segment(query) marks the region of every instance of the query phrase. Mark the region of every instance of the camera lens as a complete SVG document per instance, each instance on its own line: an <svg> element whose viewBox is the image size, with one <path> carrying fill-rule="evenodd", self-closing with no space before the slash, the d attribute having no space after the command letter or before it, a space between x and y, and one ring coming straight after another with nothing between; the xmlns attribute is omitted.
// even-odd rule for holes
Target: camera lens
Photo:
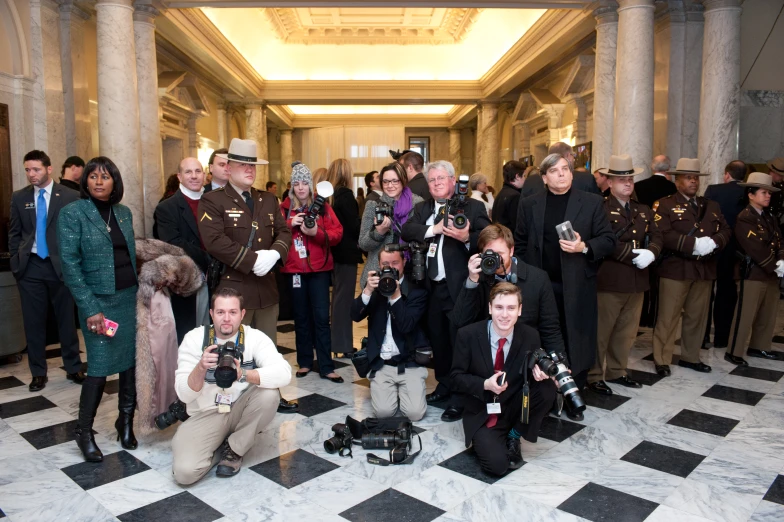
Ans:
<svg viewBox="0 0 784 522"><path fill-rule="evenodd" d="M324 442L324 448L327 453L332 454L336 453L343 447L342 440L338 437L331 437Z"/></svg>
<svg viewBox="0 0 784 522"><path fill-rule="evenodd" d="M462 229L466 227L467 223L467 219L465 215L463 214L459 214L455 216L454 217L453 222L453 226L458 229Z"/></svg>
<svg viewBox="0 0 784 522"><path fill-rule="evenodd" d="M481 258L480 267L482 271L485 275L494 275L500 266L500 256L492 251L493 250L489 250L482 254Z"/></svg>

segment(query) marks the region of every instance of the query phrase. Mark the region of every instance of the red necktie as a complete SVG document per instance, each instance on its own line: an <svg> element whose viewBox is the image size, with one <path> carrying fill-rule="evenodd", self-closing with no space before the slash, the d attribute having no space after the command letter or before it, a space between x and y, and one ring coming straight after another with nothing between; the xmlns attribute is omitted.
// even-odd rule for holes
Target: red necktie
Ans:
<svg viewBox="0 0 784 522"><path fill-rule="evenodd" d="M504 365L504 354L503 349L506 342L506 338L501 338L498 343L498 347L495 358L494 365L494 372L503 371ZM497 422L498 414L490 414L486 422L486 427L491 428L495 426Z"/></svg>

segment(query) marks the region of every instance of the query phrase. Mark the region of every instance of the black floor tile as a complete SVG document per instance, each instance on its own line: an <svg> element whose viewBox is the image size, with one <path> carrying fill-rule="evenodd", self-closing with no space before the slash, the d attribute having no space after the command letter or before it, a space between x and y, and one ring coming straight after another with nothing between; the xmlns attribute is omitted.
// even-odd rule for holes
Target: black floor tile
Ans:
<svg viewBox="0 0 784 522"><path fill-rule="evenodd" d="M290 489L338 468L338 465L303 450L299 449L251 467L251 470L285 487Z"/></svg>
<svg viewBox="0 0 784 522"><path fill-rule="evenodd" d="M52 446L75 440L74 428L76 428L77 420L71 421L26 432L20 435L38 450L44 449Z"/></svg>
<svg viewBox="0 0 784 522"><path fill-rule="evenodd" d="M114 379L116 380L107 381L104 389L104 393L109 394L117 394L119 391L119 379Z"/></svg>
<svg viewBox="0 0 784 522"><path fill-rule="evenodd" d="M61 470L86 491L87 490L125 478L152 469L129 453L124 450L120 452L104 455L102 463L94 463L84 462L66 467Z"/></svg>
<svg viewBox="0 0 784 522"><path fill-rule="evenodd" d="M549 415L544 418L540 429L539 436L551 440L558 442L565 440L586 427L584 425L566 420L562 418L556 418Z"/></svg>
<svg viewBox="0 0 784 522"><path fill-rule="evenodd" d="M590 406L607 410L613 410L631 399L631 397L619 395L615 393L611 395L605 395L593 392L591 389L586 388L582 395L586 404Z"/></svg>
<svg viewBox="0 0 784 522"><path fill-rule="evenodd" d="M673 354L672 356L672 360L671 365L677 365L681 357L677 354ZM652 353L647 356L643 358L643 360L650 361L654 361L653 353Z"/></svg>
<svg viewBox="0 0 784 522"><path fill-rule="evenodd" d="M784 336L777 335L772 338L772 342L777 343L784 344Z"/></svg>
<svg viewBox="0 0 784 522"><path fill-rule="evenodd" d="M381 520L397 520L409 522L429 522L441 516L445 511L393 489L388 489L354 506L339 514L342 517L353 522L377 522Z"/></svg>
<svg viewBox="0 0 784 522"><path fill-rule="evenodd" d="M315 393L304 396L297 399L300 407L299 414L309 417L346 405L346 403L324 396ZM337 384L334 386L342 386Z"/></svg>
<svg viewBox="0 0 784 522"><path fill-rule="evenodd" d="M766 494L763 499L764 500L784 505L784 475L778 475L768 490Z"/></svg>
<svg viewBox="0 0 784 522"><path fill-rule="evenodd" d="M283 354L284 355L294 353L296 352L296 349L287 347L278 344L277 348L279 353Z"/></svg>
<svg viewBox="0 0 784 522"><path fill-rule="evenodd" d="M619 521L630 522L643 521L657 508L659 504L590 482L561 504L558 509L595 522L604 521Z"/></svg>
<svg viewBox="0 0 784 522"><path fill-rule="evenodd" d="M277 326L277 332L280 333L287 333L294 332L295 330L295 325L293 324L283 324Z"/></svg>
<svg viewBox="0 0 784 522"><path fill-rule="evenodd" d="M723 437L730 433L739 422L738 420L731 419L686 409L681 411L666 423L668 424Z"/></svg>
<svg viewBox="0 0 784 522"><path fill-rule="evenodd" d="M6 516L2 510L0 508L0 519L5 518Z"/></svg>
<svg viewBox="0 0 784 522"><path fill-rule="evenodd" d="M751 406L755 406L766 394L757 392L715 384L702 395L705 397L727 401Z"/></svg>
<svg viewBox="0 0 784 522"><path fill-rule="evenodd" d="M673 448L647 441L644 441L624 455L620 460L632 463L681 477L685 478L704 460L704 456L686 451Z"/></svg>
<svg viewBox="0 0 784 522"><path fill-rule="evenodd" d="M773 382L778 382L784 374L784 372L748 366L738 366L729 374L745 377L758 379Z"/></svg>
<svg viewBox="0 0 784 522"><path fill-rule="evenodd" d="M3 390L25 385L25 383L13 376L6 377L0 378L0 390Z"/></svg>
<svg viewBox="0 0 784 522"><path fill-rule="evenodd" d="M642 384L647 386L651 386L655 384L664 378L658 375L659 374L639 370L627 369L627 372L630 378L641 383Z"/></svg>
<svg viewBox="0 0 784 522"><path fill-rule="evenodd" d="M224 515L190 493L186 491L126 513L116 517L123 522L151 522L155 521L176 522L210 522L222 518Z"/></svg>
<svg viewBox="0 0 784 522"><path fill-rule="evenodd" d="M347 359L345 360L350 362L345 362L340 359L333 359L332 362L335 369L339 369L347 366L352 363ZM311 368L314 374L318 374L320 371L318 360L314 360L313 366Z"/></svg>
<svg viewBox="0 0 784 522"><path fill-rule="evenodd" d="M34 396L26 399L0 404L0 418L9 418L56 407L56 405L44 397L42 396Z"/></svg>
<svg viewBox="0 0 784 522"><path fill-rule="evenodd" d="M493 484L498 481L501 477L487 474L482 470L478 459L473 449L467 449L440 463L438 465L442 467L488 484Z"/></svg>
<svg viewBox="0 0 784 522"><path fill-rule="evenodd" d="M360 379L356 381L353 382L353 384L370 388L370 384L368 379L366 378L362 379Z"/></svg>

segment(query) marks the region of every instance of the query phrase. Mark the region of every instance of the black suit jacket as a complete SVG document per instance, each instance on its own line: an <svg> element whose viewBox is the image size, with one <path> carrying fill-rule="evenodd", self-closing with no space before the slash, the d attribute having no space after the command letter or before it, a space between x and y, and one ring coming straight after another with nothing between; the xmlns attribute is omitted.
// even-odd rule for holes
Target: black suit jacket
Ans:
<svg viewBox="0 0 784 522"><path fill-rule="evenodd" d="M30 255L36 232L36 210L34 198L34 187L30 185L12 193L9 227L9 246L11 271L15 278L19 279L24 275ZM79 193L54 182L52 188L49 205L47 212L46 241L51 261L56 274L62 279L62 275L58 236L57 231L57 220L61 209L68 204L80 199Z"/></svg>
<svg viewBox="0 0 784 522"><path fill-rule="evenodd" d="M560 329L559 314L549 277L545 271L518 261L517 266L517 286L521 289L523 307L519 321L537 330L542 340L542 345L548 352L553 351L560 353L564 352L564 344ZM451 319L455 327L459 328L489 318L488 304L490 291L496 282L494 277L480 276L479 285L471 290L464 284L452 311Z"/></svg>
<svg viewBox="0 0 784 522"><path fill-rule="evenodd" d="M479 428L487 421L488 416L486 404L493 401L493 393L484 390L484 381L495 373L488 332L488 321L483 321L458 329L450 379L455 391L465 394L463 422L466 446L468 446ZM504 365L508 387L498 398L503 412L505 408L509 408L511 400L519 400L523 384L523 377L521 370L526 354L540 347L539 336L536 330L518 320L515 326L511 346ZM533 381L530 370L526 369L529 381Z"/></svg>
<svg viewBox="0 0 784 522"><path fill-rule="evenodd" d="M740 186L738 181L732 181L728 183L708 185L704 197L718 203L722 214L730 228L734 231L738 215L745 208L748 203L744 187ZM720 251L717 256L717 278L724 279L734 279L734 269L736 262L735 253L737 249L737 243L733 233L730 238L726 248Z"/></svg>
<svg viewBox="0 0 784 522"><path fill-rule="evenodd" d="M428 184L426 179L423 173L419 173L409 181L407 185L410 190L415 194L419 195L423 200L427 201L433 199L430 193Z"/></svg>
<svg viewBox="0 0 784 522"><path fill-rule="evenodd" d="M406 366L416 366L413 357L416 348L429 346L428 340L420 327L419 323L427 308L428 295L426 290L410 282L406 277L401 286L401 298L392 305L389 304L388 298L381 295L377 290L373 292L367 305L363 303L361 294L354 299L351 309L352 321L359 322L368 316L369 320L367 352L371 367L375 371L383 367L383 360L380 356L381 347L386 334L387 314L390 314L393 337L400 354L394 359L407 363Z"/></svg>
<svg viewBox="0 0 784 522"><path fill-rule="evenodd" d="M443 243L443 260L447 283L453 302L457 299L463 284L468 275L468 259L476 251L479 233L490 223L484 203L467 197L464 209L470 224L470 238L467 249L465 244L455 239L445 236ZM424 238L429 227L426 223L429 217L433 215L435 207L435 201L431 199L415 205L413 214L402 227L402 238L406 241L414 240L425 243L429 241ZM429 291L430 281L426 276L426 287Z"/></svg>
<svg viewBox="0 0 784 522"><path fill-rule="evenodd" d="M653 176L635 183L636 200L652 209L655 202L664 197L674 194L677 190L674 184L663 176L657 175Z"/></svg>
<svg viewBox="0 0 784 522"><path fill-rule="evenodd" d="M521 194L521 190L508 183L505 182L494 201L492 209L493 222L503 225L513 231L516 224L519 201Z"/></svg>
<svg viewBox="0 0 784 522"><path fill-rule="evenodd" d="M186 253L197 265L202 272L206 272L211 257L202 248L196 220L182 192L178 190L173 196L159 203L154 211L154 237L166 242L182 248Z"/></svg>

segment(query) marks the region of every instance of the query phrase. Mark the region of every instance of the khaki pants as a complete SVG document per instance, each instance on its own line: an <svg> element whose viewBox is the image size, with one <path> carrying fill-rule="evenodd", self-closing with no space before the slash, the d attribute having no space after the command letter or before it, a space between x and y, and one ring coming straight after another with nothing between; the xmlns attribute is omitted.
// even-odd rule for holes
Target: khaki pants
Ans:
<svg viewBox="0 0 784 522"><path fill-rule="evenodd" d="M271 339L277 347L277 323L279 312L279 305L277 304L261 309L248 309L241 323L250 326L261 331Z"/></svg>
<svg viewBox="0 0 784 522"><path fill-rule="evenodd" d="M714 281L683 281L664 278L660 278L659 295L659 306L658 317L653 336L654 361L656 365L671 365L676 332L675 327L682 309L683 313L681 336L681 360L692 363L700 362L700 351L706 328L711 288Z"/></svg>
<svg viewBox="0 0 784 522"><path fill-rule="evenodd" d="M173 463L172 468L175 479L179 484L186 485L193 484L205 475L220 457L214 453L228 436L228 444L236 454L242 456L252 447L255 438L272 420L276 412L279 400L278 389L266 389L251 385L232 406L230 413L222 414L214 410L198 413L190 418L180 426L172 440Z"/></svg>
<svg viewBox="0 0 784 522"><path fill-rule="evenodd" d="M398 374L398 367L384 365L370 380L371 399L372 407L376 416L380 418L395 416L398 411L412 421L417 421L422 419L426 413L427 405L425 397L426 389L427 369L424 367L406 368L404 374Z"/></svg>
<svg viewBox="0 0 784 522"><path fill-rule="evenodd" d="M759 350L770 350L777 315L779 298L779 281L768 282L752 281L745 281L741 309L741 315L736 338L734 331L730 336L730 345L727 351L735 356L745 357L748 348L753 348ZM734 346L731 342L735 339ZM733 330L735 325L733 321Z"/></svg>
<svg viewBox="0 0 784 522"><path fill-rule="evenodd" d="M627 374L626 369L630 352L637 335L638 328L643 302L643 293L631 293L599 292L597 296L598 302L598 320L597 359L595 365L590 371L588 377L588 382L596 382L605 379L610 380L619 378Z"/></svg>

